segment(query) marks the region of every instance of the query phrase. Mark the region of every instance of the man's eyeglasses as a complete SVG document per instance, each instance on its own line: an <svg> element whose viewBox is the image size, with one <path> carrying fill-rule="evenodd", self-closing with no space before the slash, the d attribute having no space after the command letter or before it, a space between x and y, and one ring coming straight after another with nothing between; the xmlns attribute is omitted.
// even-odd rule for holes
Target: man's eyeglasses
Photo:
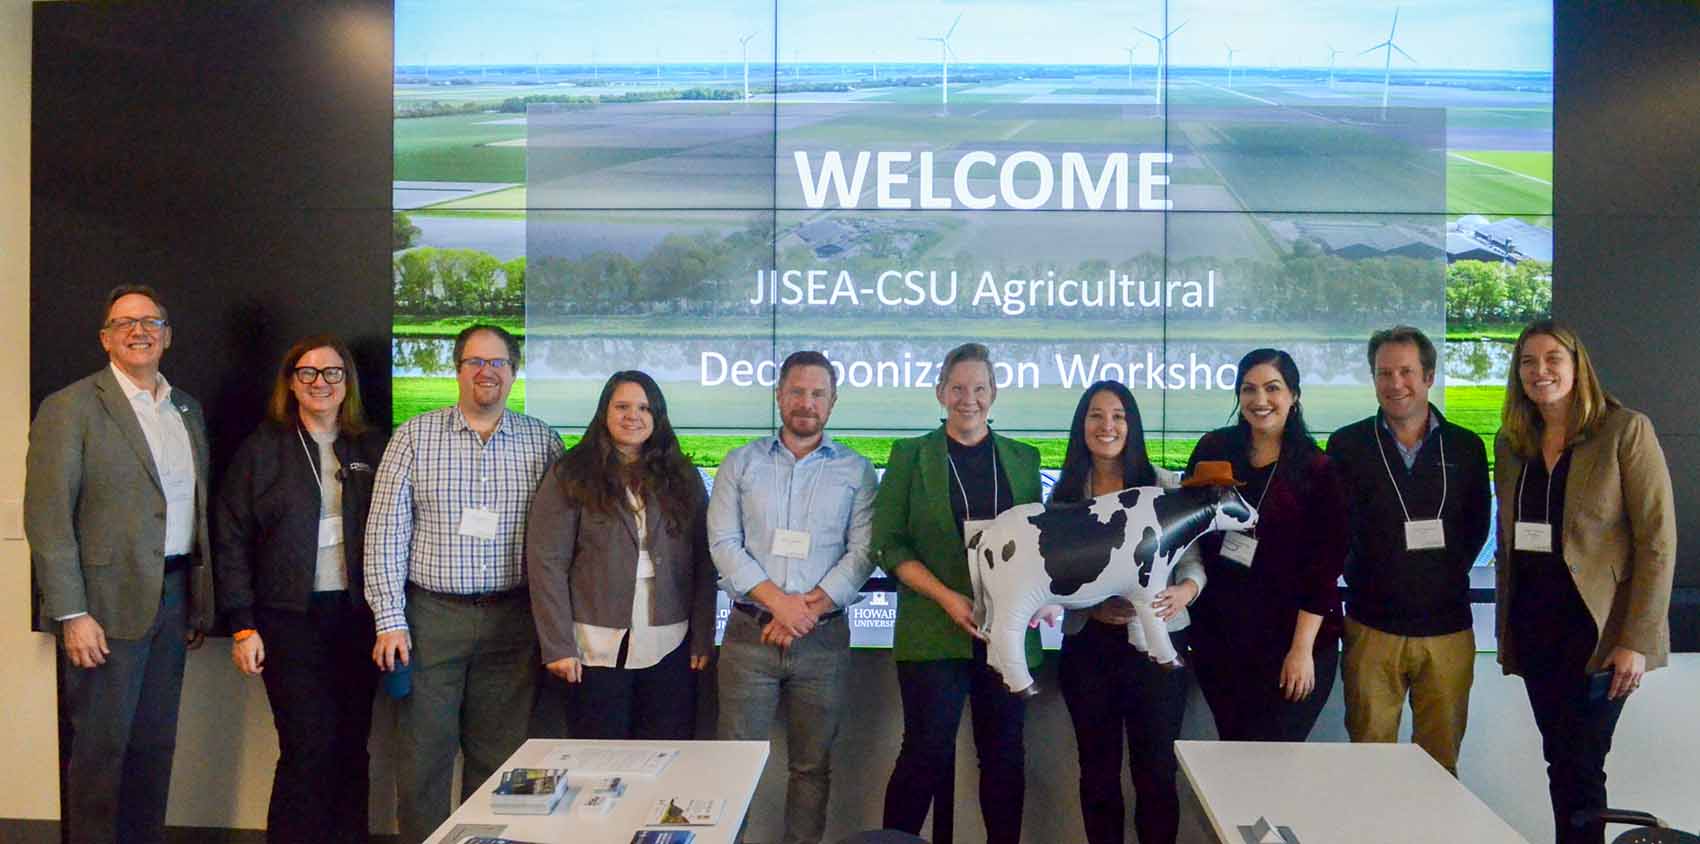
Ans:
<svg viewBox="0 0 1700 844"><path fill-rule="evenodd" d="M110 320L102 327L106 330L118 334L127 333L139 327L156 332L160 331L169 325L169 321L162 317L148 317L146 318L118 318Z"/></svg>
<svg viewBox="0 0 1700 844"><path fill-rule="evenodd" d="M303 366L293 369L295 379L302 384L309 385L321 377L328 384L340 384L346 379L346 369L342 367L321 367Z"/></svg>
<svg viewBox="0 0 1700 844"><path fill-rule="evenodd" d="M494 358L466 357L459 360L459 365L463 368L471 369L475 371L488 367L499 371L511 368L513 361L509 358Z"/></svg>

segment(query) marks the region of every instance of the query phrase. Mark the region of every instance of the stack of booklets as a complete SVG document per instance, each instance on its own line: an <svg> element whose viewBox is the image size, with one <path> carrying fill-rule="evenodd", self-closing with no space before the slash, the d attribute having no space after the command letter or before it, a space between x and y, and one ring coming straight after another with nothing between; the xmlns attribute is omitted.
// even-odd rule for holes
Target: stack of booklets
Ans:
<svg viewBox="0 0 1700 844"><path fill-rule="evenodd" d="M500 780L491 797L491 812L498 814L548 814L552 812L568 789L567 769L515 768L502 772Z"/></svg>

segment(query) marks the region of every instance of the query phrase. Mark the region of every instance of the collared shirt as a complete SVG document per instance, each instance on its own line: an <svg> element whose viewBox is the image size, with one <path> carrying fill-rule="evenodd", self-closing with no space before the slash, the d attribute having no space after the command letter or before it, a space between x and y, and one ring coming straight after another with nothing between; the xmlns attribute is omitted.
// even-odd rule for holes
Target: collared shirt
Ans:
<svg viewBox="0 0 1700 844"><path fill-rule="evenodd" d="M538 482L564 450L559 438L542 420L505 410L489 440L482 439L455 405L418 416L396 429L378 469L366 532L366 597L376 617L378 633L405 629L405 585L410 582L424 589L443 593L472 594L512 589L524 584L523 553L525 520ZM469 510L493 512L497 521L494 540L463 533Z"/></svg>
<svg viewBox="0 0 1700 844"><path fill-rule="evenodd" d="M155 387L151 390L137 384L114 363L110 368L134 411L158 472L166 504L166 526L164 554L168 556L190 554L194 545L196 469L190 438L179 408L171 402L172 388L162 373L158 374Z"/></svg>
<svg viewBox="0 0 1700 844"><path fill-rule="evenodd" d="M1423 437L1413 446L1407 447L1394 432L1388 422L1384 413L1378 413L1378 425L1389 434L1399 453L1407 470L1412 469L1419 453L1428 440L1440 426L1439 416L1430 408L1427 413L1427 425Z"/></svg>
<svg viewBox="0 0 1700 844"><path fill-rule="evenodd" d="M877 478L868 459L824 436L818 448L798 460L775 435L749 443L729 453L715 475L707 516L710 552L721 577L719 586L736 600L746 600L749 592L764 581L771 581L786 594L802 594L819 585L839 608L851 604L874 567L869 552ZM808 556L790 559L771 553L776 529L805 531L811 536Z"/></svg>

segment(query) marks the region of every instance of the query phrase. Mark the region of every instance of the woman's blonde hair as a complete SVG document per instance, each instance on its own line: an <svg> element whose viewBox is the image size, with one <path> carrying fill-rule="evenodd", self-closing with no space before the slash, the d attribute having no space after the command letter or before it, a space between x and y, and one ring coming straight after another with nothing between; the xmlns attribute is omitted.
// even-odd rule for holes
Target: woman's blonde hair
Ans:
<svg viewBox="0 0 1700 844"><path fill-rule="evenodd" d="M1604 390L1587 350L1577 335L1568 327L1549 319L1532 322L1519 334L1511 356L1505 400L1502 409L1501 431L1515 453L1525 458L1531 458L1540 453L1544 422L1538 408L1525 392L1520 375L1520 363L1526 343L1534 336L1544 335L1552 338L1570 353L1574 371L1574 384L1571 392L1565 443L1569 446L1590 436L1602 425L1611 409L1621 406L1618 401Z"/></svg>

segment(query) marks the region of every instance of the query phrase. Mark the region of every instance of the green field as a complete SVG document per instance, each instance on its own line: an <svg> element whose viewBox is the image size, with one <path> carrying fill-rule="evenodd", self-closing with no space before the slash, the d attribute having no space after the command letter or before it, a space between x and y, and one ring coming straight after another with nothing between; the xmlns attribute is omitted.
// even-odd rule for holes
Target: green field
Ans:
<svg viewBox="0 0 1700 844"><path fill-rule="evenodd" d="M527 188L523 186L516 186L481 194L469 198L446 201L427 206L411 213L430 212L454 212L442 214L444 216L486 216L486 212L516 212L522 219L527 209Z"/></svg>
<svg viewBox="0 0 1700 844"><path fill-rule="evenodd" d="M1481 435L1491 462L1493 437L1498 428L1502 387L1447 387L1445 397L1447 418ZM454 380L450 378L394 378L394 422L398 425L418 414L453 403L457 394ZM1154 461L1171 469L1183 465L1197 438L1195 434L1158 438L1156 428L1162 409L1160 404L1142 408L1150 434L1148 448ZM727 452L757 435L753 432L738 434L687 434L680 436L686 450L700 466L717 466ZM1318 386L1306 391L1305 403L1309 414L1328 413L1330 408L1349 398L1365 401L1365 388L1350 388L1350 395L1341 395L1339 390ZM1060 467L1066 431L1058 429L1050 436L1025 435L1020 438L1040 448L1044 467ZM878 436L846 436L841 439L883 467L894 435ZM675 409L708 400L719 389L688 385L668 385L669 402ZM508 405L516 411L524 411L526 385L523 379L516 384ZM588 417L601 385L587 383L582 400ZM1011 390L1000 396L999 409L1021 401L1028 393ZM1221 418L1215 424L1225 422L1230 405L1224 395L1214 395L1207 400L1221 405ZM936 416L936 406L929 415L885 416L889 419L912 418L929 425ZM852 401L861 402L874 398L865 393L891 391L860 391ZM1055 414L1055 398L1045 398L1046 411ZM917 397L922 405L930 403L930 396ZM570 444L578 439L570 434L563 437ZM1067 425L1067 418L1058 418L1056 425ZM839 405L839 415L844 416L845 404ZM923 429L899 435L911 436Z"/></svg>
<svg viewBox="0 0 1700 844"><path fill-rule="evenodd" d="M524 182L526 178L525 150L523 146L488 146L495 142L526 138L526 127L523 123L495 125L491 122L516 116L481 113L438 117L399 119L394 121L394 179L399 180L510 182Z"/></svg>
<svg viewBox="0 0 1700 844"><path fill-rule="evenodd" d="M1494 152L1470 151L1450 153L1447 158L1447 214L1452 215L1479 213L1495 219L1508 216L1519 217L1539 225L1550 225L1553 211L1551 176L1552 156L1551 152ZM1533 178L1545 179L1546 183L1536 182Z"/></svg>

